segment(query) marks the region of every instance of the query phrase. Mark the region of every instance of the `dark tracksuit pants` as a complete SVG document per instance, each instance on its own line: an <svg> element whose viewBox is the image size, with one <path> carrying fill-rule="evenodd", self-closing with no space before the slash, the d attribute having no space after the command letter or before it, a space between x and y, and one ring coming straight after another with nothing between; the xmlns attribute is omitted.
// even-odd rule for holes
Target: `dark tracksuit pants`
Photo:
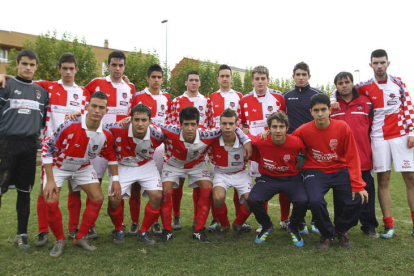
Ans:
<svg viewBox="0 0 414 276"><path fill-rule="evenodd" d="M306 213L308 202L308 197L303 182L303 177L299 174L294 176L282 177L275 177L264 175L260 177L256 178L256 183L250 193L247 202L256 219L260 225L262 225L263 229L267 229L271 227L272 223L270 218L265 209L264 203L270 200L275 195L279 193L285 194L293 206L290 221L290 227L297 230Z"/></svg>
<svg viewBox="0 0 414 276"><path fill-rule="evenodd" d="M340 232L345 233L352 227L356 225L363 207L359 194L355 193L355 200L352 200L352 191L348 169L345 168L333 173L328 174L316 169L307 169L304 173L304 181L306 190L309 198L312 214L315 219L315 223L320 232L323 237L332 238L336 232L335 228ZM331 222L327 208L327 203L324 198L326 194L332 187L335 198L336 206L335 211L335 227Z"/></svg>

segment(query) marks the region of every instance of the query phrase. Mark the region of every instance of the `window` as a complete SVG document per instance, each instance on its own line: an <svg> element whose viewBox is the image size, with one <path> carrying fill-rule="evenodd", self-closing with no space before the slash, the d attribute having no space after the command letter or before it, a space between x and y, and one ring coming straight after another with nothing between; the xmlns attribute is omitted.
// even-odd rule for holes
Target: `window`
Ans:
<svg viewBox="0 0 414 276"><path fill-rule="evenodd" d="M8 50L2 49L0 49L0 62L2 62L7 63L8 61Z"/></svg>

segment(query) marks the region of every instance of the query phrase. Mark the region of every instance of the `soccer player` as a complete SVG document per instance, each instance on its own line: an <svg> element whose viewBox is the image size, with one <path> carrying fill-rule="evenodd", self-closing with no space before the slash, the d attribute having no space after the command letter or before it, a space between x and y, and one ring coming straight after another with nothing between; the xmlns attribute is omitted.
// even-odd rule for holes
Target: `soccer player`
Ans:
<svg viewBox="0 0 414 276"><path fill-rule="evenodd" d="M156 64L150 66L147 72L147 77L148 87L141 91L137 92L134 94L131 107L133 107L140 103L147 105L151 110L151 118L156 123L165 123L165 119L170 109L171 101L169 93L161 91L161 86L164 81L163 71L160 65ZM130 203L130 210L132 222L131 228L128 234L133 236L138 234L139 227L138 226L138 222L140 210L140 194L139 185L133 185L131 192ZM153 158L159 172L161 175L164 155L164 144L160 144L153 154ZM152 228L154 234L158 235L162 232L159 224L156 221Z"/></svg>
<svg viewBox="0 0 414 276"><path fill-rule="evenodd" d="M104 198L97 175L89 160L99 155L107 158L111 173L112 186L111 193L114 197L121 198L121 194L116 157L113 145L114 140L110 132L103 129L101 120L107 111L107 95L99 90L91 96L86 107L87 115L79 117L77 121L67 120L52 133L45 141L42 151L42 159L45 171L43 183L45 183L43 193L47 203L49 226L57 240L49 255L53 257L59 257L64 252L65 240L62 224L62 216L59 207L59 193L64 181L69 179L74 191L84 190L89 198L79 230L73 240L74 245L89 251L97 250L95 246L91 245L85 237L97 218Z"/></svg>
<svg viewBox="0 0 414 276"><path fill-rule="evenodd" d="M383 215L384 231L380 238L388 239L393 238L396 232L393 223L393 219L391 213L391 197L389 186L391 171L391 163L393 162L395 172L401 172L407 191L407 199L411 214L412 220L414 225L414 158L413 154L414 140L414 109L411 96L404 82L399 78L387 74L387 69L390 64L386 51L381 48L372 52L370 66L373 69L374 77L368 81L355 86L359 93L368 96L372 103L374 111L374 115L371 132L373 166L375 174L377 172L378 190L378 198ZM413 225L412 235L414 236L414 227Z"/></svg>
<svg viewBox="0 0 414 276"><path fill-rule="evenodd" d="M305 123L312 121L313 119L309 111L310 109L309 103L312 96L319 93L324 93L321 91L311 87L309 83L309 80L311 77L309 66L304 62L300 62L294 66L293 73L292 77L295 82L295 88L285 92L283 96L286 106L286 112L288 116L289 120L289 128L287 132L289 135L300 126ZM300 228L300 234L308 234L309 232L306 222L304 221ZM320 233L316 227L312 218L310 229L312 233Z"/></svg>
<svg viewBox="0 0 414 276"><path fill-rule="evenodd" d="M353 133L358 150L361 163L362 178L366 184L365 189L371 197L366 205L365 204L360 216L361 230L370 237L379 238L379 234L376 230L378 223L375 213L375 185L373 176L371 171L373 167L372 162L371 140L369 136L372 123L373 113L372 105L368 97L359 94L353 86L353 75L348 72L340 72L335 77L334 82L336 86L336 96L340 109L332 109L331 118L345 121L350 127ZM335 207L341 210L341 207Z"/></svg>
<svg viewBox="0 0 414 276"><path fill-rule="evenodd" d="M210 124L212 128L220 128L220 117L222 113L225 109L229 108L240 114L240 106L239 102L243 96L240 92L234 91L231 87L231 83L233 79L232 74L231 68L227 65L224 64L219 66L217 80L219 82L220 88L219 90L211 94L210 97L212 109L211 124ZM235 207L236 215L237 217L240 206L241 206L239 196L234 188L233 201ZM217 217L215 214L215 210L212 205L212 210L213 220L211 224L207 229L209 231L214 231L218 225L217 221ZM252 228L250 225L244 224L242 228L246 231L250 231ZM210 171L213 172L214 170L214 165L210 164Z"/></svg>
<svg viewBox="0 0 414 276"><path fill-rule="evenodd" d="M142 187L142 195L150 198L146 206L144 218L139 236L141 240L149 244L155 244L148 230L153 223L158 220L160 206L162 195L162 185L159 172L153 158L154 154L160 145L163 146L165 135L159 130L150 125L151 119L151 109L147 106L143 104L138 104L131 109L131 121L127 129L123 128L118 123L110 124L106 128L113 134L115 141L115 147L117 152L119 163L118 167L122 192L121 195L125 198L131 197L131 185L136 182ZM115 244L120 244L124 243L123 219L123 207L121 204L121 198L117 198L109 194L108 212L115 227L116 234L114 240ZM113 182L109 182L109 191Z"/></svg>
<svg viewBox="0 0 414 276"><path fill-rule="evenodd" d="M197 203L198 208L195 228L193 234L193 238L206 243L211 242L205 233L204 228L208 215L210 207L210 200L212 189L212 184L210 180L210 174L205 161L205 156L210 146L221 134L220 130L203 131L198 129L200 116L198 108L191 106L187 106L179 112L180 127L172 125L161 125L163 132L166 136L167 154L162 173L163 189L163 197L161 205L161 217L164 229L159 240L161 242L166 242L173 237L172 232L171 223L172 203L171 199L173 186L177 185L179 177L184 174L189 176L188 184L190 188L200 187L200 197ZM250 141L239 128L235 131L241 142L245 147L245 157L248 158L251 154L251 145Z"/></svg>
<svg viewBox="0 0 414 276"><path fill-rule="evenodd" d="M197 71L191 71L187 73L185 85L187 86L187 90L182 95L175 98L172 102L171 107L166 119L166 124L180 125L179 114L182 109L187 106L195 106L199 111L200 117L198 121L199 123L198 127L204 130L211 127L211 102L209 98L202 95L198 90L201 85L200 76ZM180 211L181 201L183 193L183 187L185 180L185 174L179 177L179 185L174 187L172 197L173 203L174 217L172 229L177 230L182 228L181 224ZM200 198L200 190L196 187L193 191L194 213L194 217L193 221L195 221L197 214L198 199Z"/></svg>
<svg viewBox="0 0 414 276"><path fill-rule="evenodd" d="M320 93L311 97L310 111L315 120L301 126L292 133L301 138L306 147L307 156L302 166L305 186L310 203L312 215L314 216L316 225L322 235L317 249L328 249L335 235L339 239L340 246L347 248L352 247L347 234L348 230L357 224L363 203L368 202L368 194L364 188L366 184L362 181L360 160L352 131L345 121L329 119L331 111L329 97ZM324 195L332 188L335 195L336 206L343 206L342 210L335 209L335 226L331 223Z"/></svg>
<svg viewBox="0 0 414 276"><path fill-rule="evenodd" d="M91 95L96 91L102 91L108 95L108 102L107 106L108 110L107 114L103 117L103 123L113 123L121 120L129 115L133 95L135 92L135 86L131 83L126 83L122 78L126 63L126 55L121 51L112 51L108 57L108 69L111 75L100 78L96 78L84 87L90 92L86 100L88 102ZM101 183L103 177L108 165L107 160L101 157L97 157L91 161ZM93 239L99 238L94 225L88 234L88 238Z"/></svg>
<svg viewBox="0 0 414 276"><path fill-rule="evenodd" d="M269 76L269 72L267 68L263 66L257 66L252 71L252 82L254 86L254 90L243 97L240 102L240 106L241 110L240 115L242 125L247 125L251 135L256 135L267 129L266 118L271 114L278 111L286 112L285 101L282 96L281 92L268 88L267 86L270 80ZM279 195L279 199L281 211L281 220L280 224L283 229L288 229L288 223L290 208L290 203L285 195L281 193ZM260 175L257 162L251 161L250 164L250 175L253 177L259 177ZM259 234L262 229L260 227L256 230ZM267 208L267 202L266 204L266 210Z"/></svg>
<svg viewBox="0 0 414 276"><path fill-rule="evenodd" d="M256 183L251 191L247 201L259 224L262 225L262 230L255 239L255 243L264 243L267 237L273 230L273 225L270 218L265 209L264 203L271 199L276 193L284 193L293 205L292 213L290 218L289 227L289 231L294 245L300 247L304 246L304 242L299 232L299 228L306 213L308 203L308 199L302 176L299 169L296 165L296 159L300 153L305 153L305 147L301 139L293 135L286 134L289 127L288 117L282 112L275 112L269 116L266 121L270 132L263 140L260 136L253 136L249 134L254 148L253 158L259 161L259 171L261 176L256 179Z"/></svg>
<svg viewBox="0 0 414 276"><path fill-rule="evenodd" d="M253 186L252 180L246 168L246 164L247 160L244 160L244 149L235 132L237 126L238 114L233 110L228 108L222 112L220 119L220 128L222 132L222 136L214 141L209 151L210 161L214 165L213 192L213 198L220 227L216 232L215 239L222 239L225 233L229 231L230 225L227 215L227 209L225 201L227 190L232 187L238 191L240 206L235 219L232 225L234 238L238 239L242 238L243 225L251 213L250 209L246 201Z"/></svg>
<svg viewBox="0 0 414 276"><path fill-rule="evenodd" d="M41 128L45 125L48 101L48 95L47 91L32 81L38 66L39 61L36 53L30 50L22 50L16 57L17 76L7 82L4 88L0 88L0 205L1 208L1 196L7 192L9 188L16 188L17 192L17 198L16 207L18 223L17 232L14 243L21 248L26 249L30 248L27 235L27 229L30 212L30 193L34 184L36 170L37 138L39 137Z"/></svg>

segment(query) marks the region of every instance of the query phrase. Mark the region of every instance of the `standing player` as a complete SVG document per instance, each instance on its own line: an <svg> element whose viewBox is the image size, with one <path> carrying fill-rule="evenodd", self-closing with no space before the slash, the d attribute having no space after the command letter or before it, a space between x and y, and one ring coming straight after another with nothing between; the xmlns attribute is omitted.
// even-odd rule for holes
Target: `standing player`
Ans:
<svg viewBox="0 0 414 276"><path fill-rule="evenodd" d="M271 114L278 111L286 112L285 101L279 91L269 89L267 86L270 80L269 77L269 72L267 68L263 66L257 66L252 71L252 82L254 86L254 90L243 97L240 102L240 106L241 110L240 115L242 125L247 124L250 135L256 135L267 129L266 119ZM279 193L279 199L281 211L281 220L280 224L284 229L288 229L288 222L290 207L290 203L285 195ZM256 177L260 176L257 163L251 160L250 167L250 173L252 177ZM260 233L262 229L260 227L256 231ZM266 210L267 208L267 202L266 204Z"/></svg>
<svg viewBox="0 0 414 276"><path fill-rule="evenodd" d="M273 230L273 225L270 218L265 209L264 203L271 199L275 194L283 192L293 204L293 209L289 224L289 231L294 245L300 247L304 245L303 239L300 237L299 228L306 213L308 203L308 199L302 177L299 168L296 167L296 158L300 153L304 153L305 149L304 145L300 138L286 134L289 125L287 116L282 112L276 112L267 117L267 123L270 133L266 136L264 141L260 136L249 136L252 140L254 148L254 158L260 162L259 169L261 176L256 179L256 183L251 191L247 201L258 222L262 225L262 230L256 238L254 243L264 243L267 237Z"/></svg>
<svg viewBox="0 0 414 276"><path fill-rule="evenodd" d="M172 206L172 188L178 181L179 176L184 174L189 176L189 188L200 187L200 197L197 203L198 208L195 228L193 234L193 238L207 243L211 242L205 233L204 228L208 215L210 207L210 200L212 189L212 184L210 180L210 173L205 162L205 156L210 146L221 134L220 130L203 131L198 129L200 116L199 111L196 107L191 106L187 106L179 112L180 127L172 125L162 125L161 127L167 138L166 142L167 148L167 157L162 171L163 191L163 197L161 205L161 216L164 229L159 241L166 242L172 238L171 218ZM247 137L239 128L236 132L241 142L245 145L247 159L250 155L251 146Z"/></svg>
<svg viewBox="0 0 414 276"><path fill-rule="evenodd" d="M378 198L383 215L384 228L384 232L381 237L387 239L394 237L396 232L394 228L391 212L391 197L389 186L391 171L391 163L393 162L395 172L401 172L407 191L407 199L411 214L412 220L414 225L414 166L413 160L414 134L414 108L412 102L412 98L405 84L401 79L387 74L387 69L390 64L388 60L388 56L385 50L380 49L372 52L370 66L374 72L374 77L368 81L360 84L355 87L359 93L368 96L372 103L374 110L374 115L371 133L374 172L377 173L378 185ZM414 236L414 226L412 234Z"/></svg>
<svg viewBox="0 0 414 276"><path fill-rule="evenodd" d="M147 72L147 77L148 87L141 91L134 94L131 107L133 107L140 103L147 105L151 110L151 118L156 123L165 123L165 118L169 111L171 104L170 95L166 92L161 91L161 86L164 80L162 67L157 64L155 64L150 66ZM131 228L128 233L131 235L138 235L138 222L140 210L140 194L139 185L133 185L132 187L130 201L130 210L132 222ZM162 171L164 152L164 144L160 144L155 151L153 157L160 175ZM160 226L157 221L152 228L154 234L161 234Z"/></svg>
<svg viewBox="0 0 414 276"><path fill-rule="evenodd" d="M202 95L198 90L201 85L200 76L197 71L191 71L187 73L185 85L187 86L187 91L183 93L183 95L177 97L172 101L171 108L166 120L166 124L180 125L179 114L182 109L187 106L193 106L197 108L200 116L198 121L199 123L198 127L204 130L210 128L211 118L211 102L209 98ZM179 177L179 187L174 187L172 196L174 213L173 228L175 230L181 229L180 208L183 191L183 187L185 180L185 174ZM194 221L195 221L197 214L198 199L200 198L200 190L196 187L193 191L194 213Z"/></svg>
<svg viewBox="0 0 414 276"><path fill-rule="evenodd" d="M336 75L334 81L337 90L336 95L340 109L332 109L331 118L345 121L350 127L353 133L358 150L361 163L362 178L366 184L365 189L371 197L368 202L363 208L360 215L361 229L366 235L376 238L380 238L376 229L378 222L375 213L375 185L372 173L372 156L370 134L370 129L372 124L373 110L370 100L365 95L359 95L353 85L353 77L351 73L347 72L341 72ZM343 208L338 207L340 211Z"/></svg>
<svg viewBox="0 0 414 276"><path fill-rule="evenodd" d="M89 251L93 251L97 247L90 245L85 236L97 219L104 197L96 174L89 160L99 155L107 159L111 172L113 182L111 193L116 197L120 198L121 194L116 157L113 145L114 140L110 132L102 128L102 118L106 114L107 97L105 93L98 91L91 96L89 102L86 106L87 115L79 117L76 121L67 120L52 133L45 141L42 151L42 160L45 168L44 187L43 193L47 203L49 226L57 240L49 255L53 257L59 257L63 252L65 244L65 238L62 225L62 216L59 207L59 193L64 181L69 179L74 191L84 190L89 198L79 230L73 240L73 244Z"/></svg>
<svg viewBox="0 0 414 276"><path fill-rule="evenodd" d="M221 227L216 231L215 239L222 239L224 234L230 229L230 224L227 215L227 208L225 203L226 193L229 188L234 187L235 191L241 197L236 199L241 203L232 226L234 231L233 236L237 239L242 238L243 225L251 213L250 209L246 201L253 186L252 180L246 168L246 164L247 160L244 160L244 149L235 133L237 126L238 114L233 110L228 108L222 112L220 119L220 128L222 132L222 136L218 139L214 141L209 151L210 161L214 165L213 192L213 198L219 223Z"/></svg>
<svg viewBox="0 0 414 276"><path fill-rule="evenodd" d="M38 57L36 53L30 50L24 50L17 54L16 62L17 72L17 76L6 83L4 88L0 88L0 205L1 207L1 196L7 192L9 187L14 187L17 191L17 199L16 206L18 222L17 233L14 243L21 248L26 249L30 248L27 235L27 228L30 212L30 193L34 184L36 169L37 141L41 129L45 123L48 101L48 95L47 91L32 81L35 73L38 67Z"/></svg>
<svg viewBox="0 0 414 276"><path fill-rule="evenodd" d="M126 58L125 54L121 51L113 51L108 57L108 69L111 75L100 78L96 78L84 87L90 92L86 100L89 101L89 97L96 91L103 91L108 97L108 106L107 104L108 111L103 119L103 123L113 123L121 120L129 115L132 97L135 92L135 86L131 83L127 83L122 79L124 70L125 70ZM98 176L100 184L101 183L108 164L104 158L98 157L92 160L92 164ZM88 234L88 238L94 239L99 238L94 225Z"/></svg>
<svg viewBox="0 0 414 276"><path fill-rule="evenodd" d="M212 128L220 128L220 117L222 113L225 109L229 108L240 114L240 106L239 102L243 96L240 92L234 91L231 87L231 83L233 79L232 74L231 68L227 65L223 65L219 66L217 79L220 85L220 89L210 95L211 104L212 108L212 120L211 124L210 124ZM238 212L241 205L239 199L236 189L234 189L233 200L235 208L236 216L238 215ZM215 210L212 205L212 210L213 220L211 224L207 229L209 231L214 231L217 225L215 213ZM244 224L243 227L245 231L250 231L252 227L250 225ZM210 171L214 171L214 166L210 165Z"/></svg>
<svg viewBox="0 0 414 276"><path fill-rule="evenodd" d="M150 198L145 210L145 214L140 233L140 239L149 244L154 244L155 242L147 231L153 223L158 220L160 206L162 195L162 185L159 172L153 159L154 154L160 145L163 146L164 134L150 125L151 119L151 109L147 106L143 104L138 104L131 109L131 122L126 130L116 123L107 125L107 128L114 136L119 165L120 182L122 191L121 194L125 199L131 196L131 188L136 181L142 188L142 195ZM123 207L121 204L121 198L117 198L109 194L108 212L115 227L116 234L114 240L115 244L120 244L124 243L123 219ZM109 185L109 191L111 191L112 180Z"/></svg>
<svg viewBox="0 0 414 276"><path fill-rule="evenodd" d="M286 112L288 116L289 120L289 128L287 133L290 134L299 127L303 124L314 120L309 111L310 109L309 103L312 96L319 93L324 93L321 91L311 87L309 83L309 79L311 78L309 66L303 62L297 63L294 68L292 77L295 82L295 88L285 92L283 95L285 101L286 107ZM308 234L308 228L305 220L300 228L300 234ZM314 234L319 232L314 223L313 217L312 219L310 229Z"/></svg>
<svg viewBox="0 0 414 276"><path fill-rule="evenodd" d="M307 156L302 167L304 171L304 181L315 223L321 234L321 238L317 249L325 249L329 247L335 235L339 239L340 246L347 248L351 248L347 233L349 229L357 224L363 203L368 201L368 193L364 190L365 184L362 179L360 167L360 160L352 131L344 121L329 119L331 111L329 97L320 93L311 97L310 111L315 120L300 126L293 134L301 138L306 147ZM331 223L324 195L332 188L335 195L336 206L342 206L342 211L335 207L335 226Z"/></svg>

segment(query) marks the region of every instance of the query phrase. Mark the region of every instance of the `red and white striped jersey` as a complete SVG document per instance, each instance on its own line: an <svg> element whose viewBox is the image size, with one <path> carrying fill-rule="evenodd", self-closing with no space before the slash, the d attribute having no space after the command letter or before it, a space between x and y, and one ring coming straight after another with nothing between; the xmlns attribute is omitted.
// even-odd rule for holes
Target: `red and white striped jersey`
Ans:
<svg viewBox="0 0 414 276"><path fill-rule="evenodd" d="M107 104L108 111L106 115L102 118L103 123L110 123L117 122L128 116L130 109L133 95L135 92L135 86L131 83L127 83L122 80L120 83L116 83L112 82L110 76L105 77L96 78L84 87L88 90L89 94L85 100L89 103L89 99L92 94L97 91L101 91L107 94L108 98L108 106Z"/></svg>
<svg viewBox="0 0 414 276"><path fill-rule="evenodd" d="M63 85L62 79L58 81L36 81L36 83L44 88L48 91L49 97L49 104L47 108L47 112L46 123L43 135L44 139L46 138L63 123L69 114L76 111L83 113L85 108L85 104L87 92L86 89L80 87L74 83L73 86L67 86Z"/></svg>
<svg viewBox="0 0 414 276"><path fill-rule="evenodd" d="M387 83L380 83L374 78L373 78L367 82L355 86L359 93L368 96L372 103L374 110L374 115L371 133L372 139L387 140L407 135L414 136L414 109L411 96L405 84L398 78L388 75Z"/></svg>
<svg viewBox="0 0 414 276"><path fill-rule="evenodd" d="M165 136L162 131L158 128L150 125L144 138L140 139L134 137L132 129L132 125L130 122L128 129L123 129L117 122L112 124L105 125L104 129L108 129L113 135L115 140L115 146L117 157L118 163L125 166L129 166L134 167L141 166L145 164L149 161L153 160L154 151L159 145L163 143Z"/></svg>
<svg viewBox="0 0 414 276"><path fill-rule="evenodd" d="M221 136L221 130L204 130L198 129L194 143L188 143L184 141L180 126L160 124L162 131L166 136L165 142L167 147L165 162L166 163L174 167L180 168L189 169L200 163L205 161L205 156L210 146L217 138ZM244 144L250 141L246 135L239 129L236 129L236 133L243 144Z"/></svg>
<svg viewBox="0 0 414 276"><path fill-rule="evenodd" d="M211 161L215 166L213 171L220 173L236 173L242 171L246 168L246 163L244 159L244 148L236 134L236 140L233 146L225 146L225 144L222 136L214 141L208 153Z"/></svg>
<svg viewBox="0 0 414 276"><path fill-rule="evenodd" d="M210 97L212 108L212 118L211 116L212 121L210 124L212 128L220 128L220 115L225 109L230 108L240 115L240 105L239 103L243 95L239 92L232 90L227 92L223 92L219 91L212 93Z"/></svg>
<svg viewBox="0 0 414 276"><path fill-rule="evenodd" d="M43 164L53 164L60 169L68 171L76 171L82 169L90 164L90 159L92 159L99 155L108 160L109 165L117 165L113 135L102 127L102 122L96 132L88 130L85 121L86 116L82 115L75 121L67 120L62 124L46 139L42 149L42 158Z"/></svg>
<svg viewBox="0 0 414 276"><path fill-rule="evenodd" d="M179 125L179 113L184 107L188 106L192 106L196 107L199 111L200 115L199 124L199 128L206 129L210 128L211 116L211 102L209 98L204 96L200 93L195 97L189 97L186 91L184 94L175 98L172 102L171 106L170 111L167 116L166 123L174 125Z"/></svg>
<svg viewBox="0 0 414 276"><path fill-rule="evenodd" d="M170 109L171 105L171 101L170 96L168 92L162 92L158 95L153 95L146 87L144 90L134 93L131 108L132 108L140 103L147 105L151 110L151 115L152 121L156 124L165 123L165 119Z"/></svg>
<svg viewBox="0 0 414 276"><path fill-rule="evenodd" d="M241 120L241 124L247 124L249 129L249 134L256 135L263 131L268 129L267 125L266 120L268 116L275 112L280 111L286 112L286 108L284 99L282 96L281 92L268 88L264 96L260 97L259 98L255 90L244 96L243 97L240 102L240 106L241 110L240 114Z"/></svg>

